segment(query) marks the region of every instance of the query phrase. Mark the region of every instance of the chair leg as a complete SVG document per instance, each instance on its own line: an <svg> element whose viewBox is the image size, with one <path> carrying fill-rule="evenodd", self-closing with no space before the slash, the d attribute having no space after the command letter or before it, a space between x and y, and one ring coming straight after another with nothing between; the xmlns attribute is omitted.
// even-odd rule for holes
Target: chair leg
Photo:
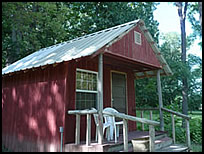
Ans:
<svg viewBox="0 0 204 154"><path fill-rule="evenodd" d="M119 125L116 126L117 132L116 130L117 134L117 137L119 137Z"/></svg>
<svg viewBox="0 0 204 154"><path fill-rule="evenodd" d="M96 127L96 133L95 140L97 143L98 137L98 127Z"/></svg>
<svg viewBox="0 0 204 154"><path fill-rule="evenodd" d="M107 140L110 141L111 139L110 130L109 126L106 131Z"/></svg>
<svg viewBox="0 0 204 154"><path fill-rule="evenodd" d="M115 138L115 143L117 143L117 130L115 126L114 129L115 134L114 132Z"/></svg>

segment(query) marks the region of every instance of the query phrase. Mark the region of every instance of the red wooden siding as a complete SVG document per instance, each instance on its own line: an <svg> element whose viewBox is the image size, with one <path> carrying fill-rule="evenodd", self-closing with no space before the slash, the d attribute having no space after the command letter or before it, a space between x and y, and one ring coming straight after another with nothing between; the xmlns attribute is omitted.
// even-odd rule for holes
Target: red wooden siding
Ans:
<svg viewBox="0 0 204 154"><path fill-rule="evenodd" d="M143 62L149 64L155 65L156 66L160 66L160 64L155 55L155 54L150 45L145 38L138 26L134 28L129 32L125 35L119 40L112 44L108 49L111 53L118 54L132 59L136 61ZM141 35L142 45L135 44L134 39L134 31L141 33Z"/></svg>
<svg viewBox="0 0 204 154"><path fill-rule="evenodd" d="M15 151L39 151L39 144L37 145L38 142L43 142L42 146L47 149L44 151L50 151L50 144L55 144L59 145L60 139L59 127L64 125L65 114L64 113L64 88L65 90L64 64L60 64L55 67L50 66L43 70L39 69L34 71L29 71L26 73L22 73L16 74L12 76L3 78L2 87L2 134L7 147ZM56 147L52 147L53 150L60 146Z"/></svg>
<svg viewBox="0 0 204 154"><path fill-rule="evenodd" d="M49 66L44 69L38 69L34 71L31 70L26 73L21 73L11 76L7 76L2 79L2 126L3 142L8 147L17 151L48 151L52 148L50 144L54 144L59 151L60 138L59 127L64 126L64 143L74 142L75 138L75 116L66 114L68 110L75 110L76 89L75 91L76 83L76 68L86 69L98 72L98 57L95 58L90 60L91 59L84 58L77 62L74 60L60 64L55 67ZM127 93L128 115L135 115L135 113L130 109L135 108L134 79L134 75L131 69L126 66L121 67L117 65L112 65L110 59L104 63L103 75L104 103L104 108L111 106L111 70L113 70L127 73ZM86 116L81 116L81 140L85 140L86 134ZM93 116L92 119L92 139L95 139L95 126ZM135 123L129 121L129 130L136 130Z"/></svg>

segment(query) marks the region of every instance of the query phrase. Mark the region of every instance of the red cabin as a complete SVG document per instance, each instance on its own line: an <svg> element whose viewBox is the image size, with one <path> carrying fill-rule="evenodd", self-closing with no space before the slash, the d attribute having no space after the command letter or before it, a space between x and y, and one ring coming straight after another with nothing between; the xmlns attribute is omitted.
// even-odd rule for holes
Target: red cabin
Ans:
<svg viewBox="0 0 204 154"><path fill-rule="evenodd" d="M59 127L64 127L64 134L63 139L64 143L75 143L75 116L67 114L68 110L77 110L88 109L92 107L98 108L99 103L98 90L99 61L102 63L102 73L103 92L102 107L112 107L123 113L134 116L137 114L131 109L138 107L135 103L135 91L134 83L136 79L140 78L157 76L158 69L162 75L170 75L171 71L156 45L142 20L137 20L120 25L78 38L42 49L2 69L2 143L7 147L13 151L60 151L60 136ZM80 136L81 140L85 140L86 136L86 117L81 115L81 131ZM136 130L136 123L128 121L128 131ZM91 138L95 139L95 125L92 117Z"/></svg>

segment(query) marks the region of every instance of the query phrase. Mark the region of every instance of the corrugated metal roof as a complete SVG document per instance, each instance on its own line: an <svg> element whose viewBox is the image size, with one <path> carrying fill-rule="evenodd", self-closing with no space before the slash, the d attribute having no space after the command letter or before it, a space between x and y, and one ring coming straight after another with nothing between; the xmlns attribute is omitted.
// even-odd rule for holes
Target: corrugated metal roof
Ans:
<svg viewBox="0 0 204 154"><path fill-rule="evenodd" d="M59 63L64 61L68 61L72 59L76 59L84 56L88 56L91 55L103 47L109 44L117 38L122 36L128 31L132 28L139 23L142 23L142 26L139 27L143 30L146 29L146 28L143 21L141 20L136 20L127 23L110 28L103 30L87 35L68 41L45 48L41 49L10 65L2 69L2 75L3 75L14 72L42 66L50 64ZM156 54L160 62L165 64L163 72L168 75L172 73L168 65L164 59L160 54ZM148 33L144 33L147 40L152 42L153 40L149 32ZM154 45L152 45L152 49L153 49L155 53L159 53L158 48ZM137 75L140 76L140 74Z"/></svg>
<svg viewBox="0 0 204 154"><path fill-rule="evenodd" d="M49 64L58 63L63 61L67 61L85 56L91 55L92 54L117 37L121 34L135 25L139 20L136 20L131 22L110 28L94 33L77 38L70 41L65 42L45 48L41 49L40 50L29 55L2 69L2 75L18 71L36 67L43 66Z"/></svg>

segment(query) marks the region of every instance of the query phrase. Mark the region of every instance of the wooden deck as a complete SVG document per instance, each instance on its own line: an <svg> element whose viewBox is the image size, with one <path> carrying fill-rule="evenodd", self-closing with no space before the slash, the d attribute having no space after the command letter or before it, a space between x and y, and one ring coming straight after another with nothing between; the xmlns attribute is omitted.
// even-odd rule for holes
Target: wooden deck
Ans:
<svg viewBox="0 0 204 154"><path fill-rule="evenodd" d="M78 145L77 145L74 143L69 144L65 144L65 146L64 151L67 152L108 152L119 151L123 151L124 146L123 145L123 136L121 133L118 139L118 141L116 144L114 140L110 141L108 141L105 139L103 140L103 144L98 144L97 142L93 141L92 141L90 146L87 146L85 142L86 141L80 141L82 142ZM134 131L132 132L128 132L128 143L129 151L132 151L132 145L131 140L136 139L148 138L149 136L149 131ZM165 135L168 132L156 131L155 134L155 138L157 138L157 136Z"/></svg>

